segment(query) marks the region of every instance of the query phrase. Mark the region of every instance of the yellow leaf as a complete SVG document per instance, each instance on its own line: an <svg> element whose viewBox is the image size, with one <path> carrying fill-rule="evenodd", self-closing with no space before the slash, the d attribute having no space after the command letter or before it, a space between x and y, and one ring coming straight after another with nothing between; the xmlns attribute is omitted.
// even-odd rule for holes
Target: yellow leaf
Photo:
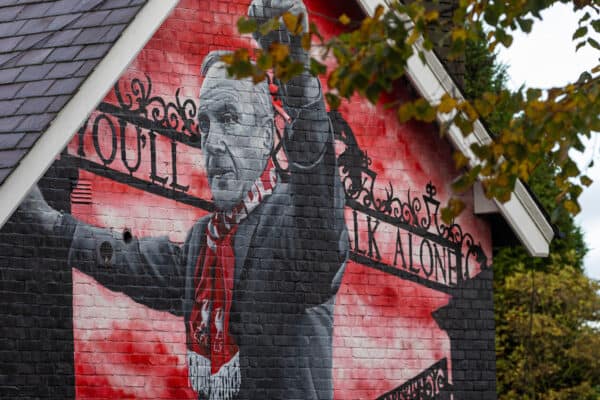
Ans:
<svg viewBox="0 0 600 400"><path fill-rule="evenodd" d="M475 99L474 104L477 111L482 117L485 117L489 115L493 110L493 108L491 104L484 100L480 99Z"/></svg>
<svg viewBox="0 0 600 400"><path fill-rule="evenodd" d="M429 22L437 20L439 17L439 13L437 10L433 10L428 12L425 14L425 20Z"/></svg>
<svg viewBox="0 0 600 400"><path fill-rule="evenodd" d="M563 204L563 206L570 214L575 215L579 213L580 211L580 207L577 203L577 202L570 200L566 200Z"/></svg>
<svg viewBox="0 0 600 400"><path fill-rule="evenodd" d="M419 32L415 29L413 29L410 35L406 41L406 42L408 45L412 45L416 42L419 37Z"/></svg>
<svg viewBox="0 0 600 400"><path fill-rule="evenodd" d="M413 117L414 113L414 107L412 103L405 103L398 108L397 113L398 118L401 123L404 123L408 121Z"/></svg>
<svg viewBox="0 0 600 400"><path fill-rule="evenodd" d="M589 187L593 182L593 180L587 176L585 175L584 175L580 177L580 179L581 183L587 187Z"/></svg>
<svg viewBox="0 0 600 400"><path fill-rule="evenodd" d="M347 25L350 24L351 20L344 12L338 19L343 25Z"/></svg>
<svg viewBox="0 0 600 400"><path fill-rule="evenodd" d="M293 14L289 12L285 12L282 16L283 21L286 27L289 32L294 33L299 22L299 20L298 16L294 15Z"/></svg>
<svg viewBox="0 0 600 400"><path fill-rule="evenodd" d="M275 62L275 63L279 63L286 59L287 56L288 58L289 53L289 49L286 45L278 43L273 43L270 47L269 51L273 58Z"/></svg>
<svg viewBox="0 0 600 400"><path fill-rule="evenodd" d="M457 151L453 153L453 157L455 162L456 169L460 169L468 165L469 159L462 154L464 153L460 152Z"/></svg>
<svg viewBox="0 0 600 400"><path fill-rule="evenodd" d="M453 41L464 40L462 41L466 40L467 36L467 31L463 28L457 28L452 31L452 39Z"/></svg>
<svg viewBox="0 0 600 400"><path fill-rule="evenodd" d="M301 44L302 48L307 51L310 50L311 46L311 35L308 33L304 33L306 34L302 35Z"/></svg>
<svg viewBox="0 0 600 400"><path fill-rule="evenodd" d="M442 113L448 113L450 112L456 107L457 103L455 99L450 96L446 94L442 97L442 98L440 103L438 107L438 111Z"/></svg>

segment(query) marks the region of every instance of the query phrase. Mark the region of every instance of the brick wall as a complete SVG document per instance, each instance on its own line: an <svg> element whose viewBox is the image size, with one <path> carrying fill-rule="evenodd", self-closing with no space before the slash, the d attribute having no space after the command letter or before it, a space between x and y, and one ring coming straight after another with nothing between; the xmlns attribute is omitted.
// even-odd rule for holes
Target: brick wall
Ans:
<svg viewBox="0 0 600 400"><path fill-rule="evenodd" d="M156 33L39 183L46 202L64 215L48 232L37 228L26 219L36 209L20 209L1 231L0 252L1 283L0 388L2 398L194 398L479 399L495 397L495 372L490 226L473 214L471 196L463 197L468 207L452 226L442 225L439 209L450 195L450 183L456 175L448 142L440 139L435 126L418 123L398 124L392 111L355 98L327 115L317 106L287 109L297 121L288 131L272 129L274 173L259 181L261 202L252 197L246 208L257 207L226 230L212 217L229 195L246 188L239 174L263 171L263 143L255 139L264 133L260 92L247 86L232 86L217 75L203 79L199 69L209 51L256 45L247 37L236 35L235 21L247 12L248 2L184 0ZM342 12L359 19L358 7L305 0L312 19L327 36L341 31L333 19ZM209 224L218 230L216 251L209 252ZM405 99L415 95L407 83L402 83L395 94ZM223 135L240 129L234 141Z"/></svg>

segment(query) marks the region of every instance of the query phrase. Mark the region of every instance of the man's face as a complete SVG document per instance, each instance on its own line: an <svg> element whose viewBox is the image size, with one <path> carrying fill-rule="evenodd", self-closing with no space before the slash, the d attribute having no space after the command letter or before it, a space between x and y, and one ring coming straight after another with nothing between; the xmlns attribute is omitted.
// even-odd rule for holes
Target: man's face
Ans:
<svg viewBox="0 0 600 400"><path fill-rule="evenodd" d="M239 203L264 170L272 145L272 116L267 115L265 94L259 87L255 87L251 81L227 79L226 72L220 62L209 69L200 92L199 125L202 136L202 145L208 180L215 204L220 210L229 210Z"/></svg>

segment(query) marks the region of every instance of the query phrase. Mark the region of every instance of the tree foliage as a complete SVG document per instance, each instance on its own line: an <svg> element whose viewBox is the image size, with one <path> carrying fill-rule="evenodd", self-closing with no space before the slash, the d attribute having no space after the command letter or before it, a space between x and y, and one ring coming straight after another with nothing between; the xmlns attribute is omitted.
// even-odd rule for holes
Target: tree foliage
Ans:
<svg viewBox="0 0 600 400"><path fill-rule="evenodd" d="M497 333L497 372L499 399L597 399L600 394L600 332L597 324L600 323L600 285L588 278L574 266L573 251L563 255L553 254L542 272L518 263L503 283L502 288L495 296L498 320Z"/></svg>
<svg viewBox="0 0 600 400"><path fill-rule="evenodd" d="M600 305L599 284L586 277L583 272L583 260L586 250L582 235L570 214L564 212L556 215L556 225L560 233L551 244L550 258L530 258L522 247L499 248L494 255L494 292L496 325L497 377L498 399L597 399L600 395ZM468 40L465 59L465 96L469 99L477 98L481 93L505 91L506 69L497 62L496 56L488 50L485 37L481 36L476 40ZM554 179L558 168L550 162L545 162L532 173L529 183L544 208L552 207L559 190ZM486 121L492 131L510 116L501 106L493 110Z"/></svg>
<svg viewBox="0 0 600 400"><path fill-rule="evenodd" d="M536 20L541 19L540 12L558 2L571 4L574 10L584 10L584 15L572 37L576 48L587 46L600 52L598 37L600 30L600 0L463 0L457 1L450 18L440 18L438 1L414 0L404 4L397 0L389 0L361 21L353 21L345 15L339 16L339 23L346 27L345 33L324 40L314 25L303 26L304 16L285 13L279 18L263 21L241 18L237 24L241 33L266 32L285 26L307 50L318 44L319 56L306 63L294 59L285 43L273 43L268 50L258 50L253 54L244 48L226 57L231 73L238 77L252 76L255 81L264 80L269 69L277 79L287 80L307 68L313 73L326 75L328 87L327 99L331 107L337 107L342 100L358 94L376 104L384 93L392 93L393 83L405 75L408 58L418 56L424 59L424 52L442 44L450 49L450 58L463 58L468 43L484 35L488 52L500 45L508 47L512 44L512 35L517 31L530 32ZM432 104L422 99L392 102L388 105L396 108L400 122L412 119L432 122L442 115L451 116L451 121L465 136L472 133L475 120L488 119L496 108L504 109L507 117L495 122L494 142L486 144L475 143L471 147L476 159L470 161L460 154L455 156L456 165L464 171L454 184L456 192L467 190L477 180L481 180L487 196L504 202L509 199L517 179L528 182L537 169L549 162L557 168L553 179L558 192L553 200L554 218L564 211L576 215L579 211L578 198L584 187L591 185L591 179L582 173L568 150L584 148L580 137L589 137L595 131L600 131L600 64L567 85L548 89L524 88L514 92L505 89L485 91L467 100L459 95L446 94ZM451 199L445 213L446 219L453 217L461 209L459 200ZM321 61L332 56L336 65L328 70ZM434 43L430 38L431 31L440 32ZM450 124L442 124L441 131L445 131Z"/></svg>

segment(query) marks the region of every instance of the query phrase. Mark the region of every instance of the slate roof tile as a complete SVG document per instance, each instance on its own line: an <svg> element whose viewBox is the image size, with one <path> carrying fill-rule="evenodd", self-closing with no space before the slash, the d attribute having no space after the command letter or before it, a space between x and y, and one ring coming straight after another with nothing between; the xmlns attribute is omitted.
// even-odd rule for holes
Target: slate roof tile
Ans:
<svg viewBox="0 0 600 400"><path fill-rule="evenodd" d="M69 26L72 28L84 28L96 26L100 26L105 19L111 12L110 10L102 10L100 11L92 12L88 13Z"/></svg>
<svg viewBox="0 0 600 400"><path fill-rule="evenodd" d="M11 150L0 150L0 168L4 168L13 167L17 164L25 153L26 153L26 149L13 149Z"/></svg>
<svg viewBox="0 0 600 400"><path fill-rule="evenodd" d="M48 16L48 11L52 4L49 2L38 3L30 4L23 6L21 12L19 13L17 18L20 20L23 19L27 19L38 18L41 16Z"/></svg>
<svg viewBox="0 0 600 400"><path fill-rule="evenodd" d="M88 12L92 11L97 8L101 4L106 2L106 0L91 0L79 1L78 4L74 5L72 1L66 0L61 0L69 4L70 4L72 8L72 12L84 11L84 10Z"/></svg>
<svg viewBox="0 0 600 400"><path fill-rule="evenodd" d="M77 78L72 78L55 80L53 85L44 93L47 95L57 95L72 94L82 82L84 80L80 77L75 77Z"/></svg>
<svg viewBox="0 0 600 400"><path fill-rule="evenodd" d="M71 23L77 19L81 15L77 14L75 15L60 15L54 18L53 19L51 23L48 27L49 30L55 30L62 29L67 25Z"/></svg>
<svg viewBox="0 0 600 400"><path fill-rule="evenodd" d="M15 166L37 140L109 50L147 0L0 0L0 184L5 180Z"/></svg>
<svg viewBox="0 0 600 400"><path fill-rule="evenodd" d="M11 36L15 35L18 30L24 25L25 25L26 21L10 21L8 22L1 22L0 25L0 37L4 37Z"/></svg>
<svg viewBox="0 0 600 400"><path fill-rule="evenodd" d="M60 96L55 96L52 102L49 106L46 111L49 112L57 112L61 110L68 101L69 100L71 96L67 95L64 95Z"/></svg>
<svg viewBox="0 0 600 400"><path fill-rule="evenodd" d="M16 66L37 64L42 63L46 58L54 49L49 48L44 49L30 50L23 53L17 60L15 64Z"/></svg>
<svg viewBox="0 0 600 400"><path fill-rule="evenodd" d="M16 62L18 58L22 53L18 52L10 52L12 53L8 53L0 54L0 66L4 67L5 68L11 68L16 66Z"/></svg>
<svg viewBox="0 0 600 400"><path fill-rule="evenodd" d="M0 116L3 116L14 115L19 109L25 101L24 99L8 99L10 100L6 100L0 101Z"/></svg>
<svg viewBox="0 0 600 400"><path fill-rule="evenodd" d="M12 172L12 168L1 168L0 171L0 184L2 184L10 173Z"/></svg>
<svg viewBox="0 0 600 400"><path fill-rule="evenodd" d="M120 24L122 25L116 25L111 27L110 31L106 34L105 39L110 42L115 42L122 33L125 26L125 24Z"/></svg>
<svg viewBox="0 0 600 400"><path fill-rule="evenodd" d="M5 132L10 132L14 131L14 130L25 117L23 116L9 116L1 118L0 119L0 132L4 133ZM3 136L5 135L0 135Z"/></svg>
<svg viewBox="0 0 600 400"><path fill-rule="evenodd" d="M24 68L25 67L18 67L14 68L0 69L0 83L5 82L13 82L16 78L21 72Z"/></svg>
<svg viewBox="0 0 600 400"><path fill-rule="evenodd" d="M103 44L89 45L83 48L81 52L79 52L74 60L78 60L95 59L101 58L103 54L105 54L110 47L110 44Z"/></svg>
<svg viewBox="0 0 600 400"><path fill-rule="evenodd" d="M12 52L23 39L25 37L19 36L14 36L12 37L7 37L0 39L0 51L5 52Z"/></svg>
<svg viewBox="0 0 600 400"><path fill-rule="evenodd" d="M42 130L51 122L55 115L52 113L47 113L45 114L38 114L40 115L33 114L26 117L19 123L16 129L17 132L38 132Z"/></svg>
<svg viewBox="0 0 600 400"><path fill-rule="evenodd" d="M36 133L25 133L23 137L19 142L17 145L17 148L30 148L37 140L41 135L42 134L38 132Z"/></svg>
<svg viewBox="0 0 600 400"><path fill-rule="evenodd" d="M90 74L96 66L98 64L97 60L87 60L89 61L85 61L85 62L81 68L77 71L76 76L86 76Z"/></svg>
<svg viewBox="0 0 600 400"><path fill-rule="evenodd" d="M23 83L17 83L19 84L14 84L0 85L0 100L7 99L11 99L15 98L16 94L25 84Z"/></svg>
<svg viewBox="0 0 600 400"><path fill-rule="evenodd" d="M4 21L15 20L17 16L25 6L23 5L18 5L20 6L8 7L7 7L0 9L0 21Z"/></svg>
<svg viewBox="0 0 600 400"><path fill-rule="evenodd" d="M55 98L53 97L35 97L24 100L26 99L21 99L21 101L24 101L19 111L23 114L36 114L45 112L48 108Z"/></svg>
<svg viewBox="0 0 600 400"><path fill-rule="evenodd" d="M51 35L47 32L33 34L29 35L19 36L17 37L20 38L19 44L12 49L18 51L27 50L46 39Z"/></svg>
<svg viewBox="0 0 600 400"><path fill-rule="evenodd" d="M44 95L50 87L54 82L54 80L41 80L39 81L34 81L25 83L22 89L17 93L15 97L24 98Z"/></svg>
<svg viewBox="0 0 600 400"><path fill-rule="evenodd" d="M38 80L44 79L46 76L54 66L56 64L50 63L46 63L44 64L32 65L25 67L19 76L15 80L15 82L29 81Z"/></svg>
<svg viewBox="0 0 600 400"><path fill-rule="evenodd" d="M91 44L100 43L104 42L104 37L110 30L111 26L104 26L102 27L89 28L82 31L73 42L73 44Z"/></svg>
<svg viewBox="0 0 600 400"><path fill-rule="evenodd" d="M82 60L78 62L66 62L62 63L54 64L52 70L45 77L49 79L54 78L63 78L75 76L76 73L81 67L84 63Z"/></svg>
<svg viewBox="0 0 600 400"><path fill-rule="evenodd" d="M123 8L117 9L112 11L108 19L114 24L127 23L132 20L135 15L137 14L137 10L134 8Z"/></svg>
<svg viewBox="0 0 600 400"><path fill-rule="evenodd" d="M43 32L47 32L49 29L49 25L53 22L53 17L44 17L46 18L41 18L25 20L22 22L26 22L22 26L16 33L19 35L26 35L38 33ZM16 22L21 22L20 20Z"/></svg>
<svg viewBox="0 0 600 400"><path fill-rule="evenodd" d="M98 8L103 9L108 9L119 8L129 6L130 0L107 0Z"/></svg>
<svg viewBox="0 0 600 400"><path fill-rule="evenodd" d="M5 133L0 135L0 149L10 149L16 147L25 135L25 133L16 133L8 132L10 133Z"/></svg>
<svg viewBox="0 0 600 400"><path fill-rule="evenodd" d="M65 61L69 61L73 59L81 50L84 46L70 46L66 47L55 48L46 60L48 62Z"/></svg>
<svg viewBox="0 0 600 400"><path fill-rule="evenodd" d="M5 6L13 6L16 4L14 3L21 4L34 3L38 1L36 0L22 0L18 1L12 0L0 0L0 6L4 7Z"/></svg>
<svg viewBox="0 0 600 400"><path fill-rule="evenodd" d="M44 44L44 47L51 47L62 46L66 43L72 43L73 41L82 31L81 29L65 29L60 31L53 33Z"/></svg>

